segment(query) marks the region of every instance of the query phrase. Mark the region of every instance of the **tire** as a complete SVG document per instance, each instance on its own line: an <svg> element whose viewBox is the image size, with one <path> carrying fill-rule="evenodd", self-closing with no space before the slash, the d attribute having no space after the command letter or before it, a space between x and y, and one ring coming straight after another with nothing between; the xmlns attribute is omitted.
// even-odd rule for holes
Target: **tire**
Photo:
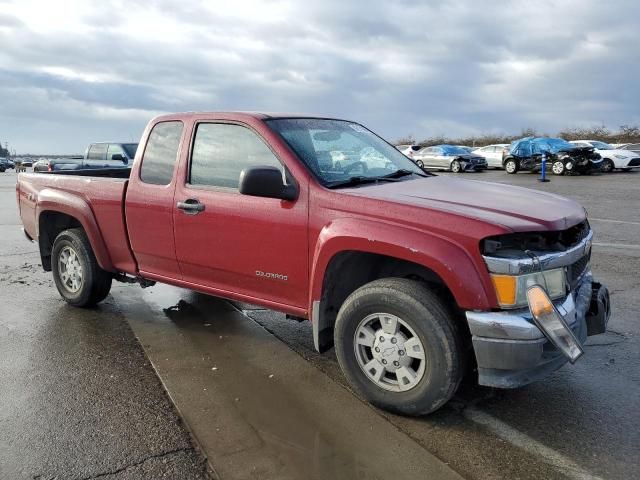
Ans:
<svg viewBox="0 0 640 480"><path fill-rule="evenodd" d="M505 162L504 167L507 173L509 174L513 174L517 173L519 169L519 165L517 161L514 159L510 159Z"/></svg>
<svg viewBox="0 0 640 480"><path fill-rule="evenodd" d="M83 229L79 228L64 230L55 239L52 251L52 270L54 281L59 292L65 301L71 305L79 307L91 307L105 299L110 291L112 280L112 275L101 268L98 264L88 239Z"/></svg>
<svg viewBox="0 0 640 480"><path fill-rule="evenodd" d="M453 160L451 163L450 167L450 171L454 173L462 173L462 167L459 161L457 160Z"/></svg>
<svg viewBox="0 0 640 480"><path fill-rule="evenodd" d="M416 160L415 162L418 167L422 169L424 169L424 164L422 160Z"/></svg>
<svg viewBox="0 0 640 480"><path fill-rule="evenodd" d="M601 166L600 171L604 173L612 173L615 167L614 163L609 159L604 159Z"/></svg>
<svg viewBox="0 0 640 480"><path fill-rule="evenodd" d="M408 415L423 415L433 412L442 406L453 396L462 379L464 367L462 341L452 314L443 301L433 292L417 281L399 278L388 278L374 281L358 289L347 298L339 310L334 331L334 340L337 357L343 373L355 391L373 405L392 412ZM381 328L369 327L369 323L381 326L383 321L393 324L394 320L399 327L393 335ZM375 359L379 368L372 367L369 374L365 373L366 365L371 365ZM361 345L365 329L368 333L365 337L371 346ZM369 376L381 371L377 382ZM423 360L417 357L421 349L423 353ZM380 340L380 336L386 337L384 342ZM385 367L381 364L389 358Z"/></svg>
<svg viewBox="0 0 640 480"><path fill-rule="evenodd" d="M564 162L560 160L559 160L552 162L552 171L554 175L564 175L566 170Z"/></svg>

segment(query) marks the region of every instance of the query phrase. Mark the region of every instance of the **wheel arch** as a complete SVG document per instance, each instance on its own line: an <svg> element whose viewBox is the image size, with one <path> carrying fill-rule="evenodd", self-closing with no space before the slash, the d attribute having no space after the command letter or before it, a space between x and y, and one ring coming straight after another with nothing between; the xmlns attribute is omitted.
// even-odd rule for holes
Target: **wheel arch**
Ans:
<svg viewBox="0 0 640 480"><path fill-rule="evenodd" d="M66 193L46 189L39 192L38 196L36 216L37 220L37 236L43 269L47 271L51 271L51 254L54 241L58 234L67 229L81 227L86 234L99 266L104 270L113 271L113 264L90 206L80 197Z"/></svg>

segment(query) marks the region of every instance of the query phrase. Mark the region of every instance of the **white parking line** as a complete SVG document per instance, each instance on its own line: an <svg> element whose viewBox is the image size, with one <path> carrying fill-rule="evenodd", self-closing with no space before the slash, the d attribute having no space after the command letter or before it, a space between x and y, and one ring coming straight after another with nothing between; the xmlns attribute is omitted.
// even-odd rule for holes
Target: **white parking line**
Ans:
<svg viewBox="0 0 640 480"><path fill-rule="evenodd" d="M640 245L632 244L627 244L607 243L593 242L592 245L602 247L612 248L627 249L636 250L640 250Z"/></svg>
<svg viewBox="0 0 640 480"><path fill-rule="evenodd" d="M635 225L640 226L640 222L626 221L609 219L597 218L590 217L589 220L592 221L606 222L610 223L623 224Z"/></svg>
<svg viewBox="0 0 640 480"><path fill-rule="evenodd" d="M489 414L472 407L467 407L464 411L465 417L486 428L499 437L517 447L541 459L546 463L556 468L562 473L571 479L580 480L602 480L602 478L592 474L582 468L571 460L560 453L544 445Z"/></svg>

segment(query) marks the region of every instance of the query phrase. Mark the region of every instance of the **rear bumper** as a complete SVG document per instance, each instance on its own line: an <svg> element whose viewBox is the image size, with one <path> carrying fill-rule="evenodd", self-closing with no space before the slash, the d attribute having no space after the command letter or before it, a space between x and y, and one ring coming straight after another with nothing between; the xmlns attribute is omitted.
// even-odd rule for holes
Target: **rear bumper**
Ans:
<svg viewBox="0 0 640 480"><path fill-rule="evenodd" d="M514 311L484 312L467 311L466 315L470 330L478 368L478 381L482 385L500 388L515 388L539 380L564 365L568 360L560 351L549 342L542 332L534 323L528 308ZM604 332L610 315L608 289L592 280L591 272L584 275L580 284L564 299L555 302L558 309L580 342L584 343L588 335L593 335Z"/></svg>

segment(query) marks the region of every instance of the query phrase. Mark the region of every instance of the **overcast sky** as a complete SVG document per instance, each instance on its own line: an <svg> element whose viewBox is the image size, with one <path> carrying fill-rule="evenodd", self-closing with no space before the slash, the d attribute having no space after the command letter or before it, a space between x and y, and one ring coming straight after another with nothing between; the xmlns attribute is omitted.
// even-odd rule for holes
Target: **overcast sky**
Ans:
<svg viewBox="0 0 640 480"><path fill-rule="evenodd" d="M492 132L517 132L525 126L553 132L566 126L640 124L640 2L636 0L510 1L354 1L224 0L194 1L144 0L58 1L0 0L0 140L20 152L47 153L80 153L91 140L137 141L148 119L162 112L198 110L251 110L307 112L358 120L391 140L410 133L419 139L438 134L453 135Z"/></svg>

